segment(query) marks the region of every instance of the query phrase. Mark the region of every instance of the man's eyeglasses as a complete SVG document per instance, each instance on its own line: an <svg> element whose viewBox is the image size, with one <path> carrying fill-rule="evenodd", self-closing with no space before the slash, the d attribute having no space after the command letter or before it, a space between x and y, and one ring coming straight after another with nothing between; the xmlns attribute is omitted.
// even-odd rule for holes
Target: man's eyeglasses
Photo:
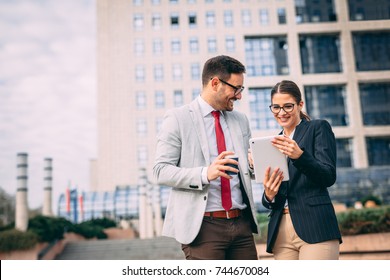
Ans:
<svg viewBox="0 0 390 280"><path fill-rule="evenodd" d="M244 86L238 87L231 84L219 78L218 78L221 82L231 87L235 90L234 92L234 96L238 95L240 93L244 90L245 87Z"/></svg>
<svg viewBox="0 0 390 280"><path fill-rule="evenodd" d="M282 109L287 113L293 112L295 104L293 103L287 103L283 105L285 106L276 105L278 104L273 104L269 106L270 110L275 114L278 114L281 110Z"/></svg>

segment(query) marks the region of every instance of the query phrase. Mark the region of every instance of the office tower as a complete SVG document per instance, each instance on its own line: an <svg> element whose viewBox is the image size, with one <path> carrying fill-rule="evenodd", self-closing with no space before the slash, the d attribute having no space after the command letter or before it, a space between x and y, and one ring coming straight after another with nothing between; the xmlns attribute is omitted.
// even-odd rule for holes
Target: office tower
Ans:
<svg viewBox="0 0 390 280"><path fill-rule="evenodd" d="M276 83L284 79L294 80L302 90L305 102L304 110L313 118L325 118L331 123L337 139L339 180L349 176L351 171L357 182L361 182L360 175L389 182L390 143L390 1L350 0L331 1L271 0L97 0L98 41L98 157L94 164L92 191L114 190L116 186L137 184L139 168L146 168L150 181L157 133L166 110L189 102L200 94L202 66L208 58L222 54L230 55L243 62L247 68L243 97L236 108L249 116L253 136L273 135L281 131L268 108L270 101L270 89Z"/></svg>

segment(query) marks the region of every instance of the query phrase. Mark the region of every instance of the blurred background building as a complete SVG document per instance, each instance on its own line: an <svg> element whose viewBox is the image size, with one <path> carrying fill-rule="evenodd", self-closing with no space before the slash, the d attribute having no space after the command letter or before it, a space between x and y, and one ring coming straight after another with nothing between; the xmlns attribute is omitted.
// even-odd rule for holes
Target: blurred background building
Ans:
<svg viewBox="0 0 390 280"><path fill-rule="evenodd" d="M387 204L390 200L390 0L294 0L97 0L98 132L98 158L91 162L91 194L84 194L84 212L88 204L90 214L99 207L108 215L114 215L114 205L119 198L136 203L136 196L128 200L139 179L139 169L146 168L148 180L152 180L156 135L160 129L164 114L168 109L188 103L201 93L201 75L204 62L211 57L223 54L235 57L247 66L244 96L235 108L249 116L253 137L277 134L281 130L269 110L271 86L284 79L294 80L304 93L305 109L312 118L323 118L330 122L337 138L338 166L338 178L336 184L329 190L334 201L352 206L354 202L368 195L378 196ZM253 182L259 211L262 186ZM59 200L59 213L63 213L66 203L65 194ZM162 207L167 196L161 190ZM120 215L137 215L129 211Z"/></svg>

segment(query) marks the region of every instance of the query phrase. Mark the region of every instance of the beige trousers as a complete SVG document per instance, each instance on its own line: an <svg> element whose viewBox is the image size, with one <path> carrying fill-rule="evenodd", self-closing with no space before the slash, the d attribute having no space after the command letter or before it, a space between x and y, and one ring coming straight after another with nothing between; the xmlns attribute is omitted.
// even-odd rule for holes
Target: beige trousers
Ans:
<svg viewBox="0 0 390 280"><path fill-rule="evenodd" d="M338 260L339 256L339 241L338 239L312 244L307 243L302 240L296 233L291 220L290 214L283 214L281 221L277 238L274 245L273 250L274 256L276 260Z"/></svg>

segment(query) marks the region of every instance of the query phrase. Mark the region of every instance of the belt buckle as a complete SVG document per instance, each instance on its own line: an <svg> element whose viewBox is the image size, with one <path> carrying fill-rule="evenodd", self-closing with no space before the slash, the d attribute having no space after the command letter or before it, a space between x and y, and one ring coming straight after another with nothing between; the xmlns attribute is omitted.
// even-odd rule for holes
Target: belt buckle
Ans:
<svg viewBox="0 0 390 280"><path fill-rule="evenodd" d="M226 215L227 219L230 219L229 212L230 211L226 211Z"/></svg>

